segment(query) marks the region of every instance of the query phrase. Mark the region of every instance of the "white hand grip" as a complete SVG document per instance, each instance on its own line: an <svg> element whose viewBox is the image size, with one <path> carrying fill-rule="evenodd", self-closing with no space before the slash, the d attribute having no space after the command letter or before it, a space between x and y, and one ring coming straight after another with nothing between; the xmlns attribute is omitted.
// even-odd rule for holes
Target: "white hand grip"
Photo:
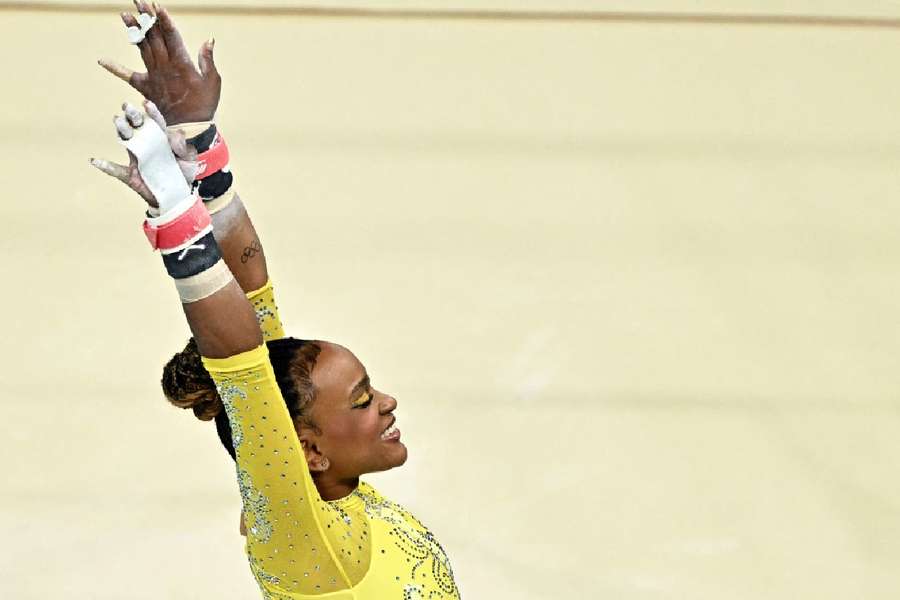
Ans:
<svg viewBox="0 0 900 600"><path fill-rule="evenodd" d="M119 140L127 149L134 154L138 162L138 169L143 180L154 196L159 206L160 215L164 214L191 195L191 189L177 163L166 134L155 121L145 116L142 126L134 129L134 134L129 140Z"/></svg>

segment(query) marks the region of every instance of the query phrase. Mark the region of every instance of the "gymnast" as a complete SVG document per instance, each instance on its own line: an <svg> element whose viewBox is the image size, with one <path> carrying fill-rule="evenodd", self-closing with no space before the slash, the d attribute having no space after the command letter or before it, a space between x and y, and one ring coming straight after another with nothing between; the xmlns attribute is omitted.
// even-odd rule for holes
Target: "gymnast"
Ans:
<svg viewBox="0 0 900 600"><path fill-rule="evenodd" d="M196 68L167 10L136 0L137 15L122 13L130 40L138 46L146 70L143 74L105 60L100 64L145 96L144 111L126 103L114 121L118 137L128 151L129 165L91 158L91 163L138 193L148 205L143 230L174 282L193 338L165 367L162 382L165 395L174 405L191 409L200 420L214 420L221 441L234 460L243 508L241 526L247 537L246 550L253 574L265 599L327 598L365 600L455 599L459 594L447 555L431 532L404 508L381 495L359 476L403 465L408 455L395 422L396 399L374 388L365 368L349 350L335 343L285 338L260 240L235 189L228 148L214 120L222 83L213 59L214 41L203 43Z"/></svg>

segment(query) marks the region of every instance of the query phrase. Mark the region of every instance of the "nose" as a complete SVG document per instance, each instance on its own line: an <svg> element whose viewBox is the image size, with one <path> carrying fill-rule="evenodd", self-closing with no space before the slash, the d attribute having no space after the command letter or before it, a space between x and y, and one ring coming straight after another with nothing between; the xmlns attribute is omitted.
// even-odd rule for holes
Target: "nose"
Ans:
<svg viewBox="0 0 900 600"><path fill-rule="evenodd" d="M393 397L389 395L385 394L381 394L382 398L380 404L380 410L381 414L387 414L391 412L396 409L397 405L397 400Z"/></svg>

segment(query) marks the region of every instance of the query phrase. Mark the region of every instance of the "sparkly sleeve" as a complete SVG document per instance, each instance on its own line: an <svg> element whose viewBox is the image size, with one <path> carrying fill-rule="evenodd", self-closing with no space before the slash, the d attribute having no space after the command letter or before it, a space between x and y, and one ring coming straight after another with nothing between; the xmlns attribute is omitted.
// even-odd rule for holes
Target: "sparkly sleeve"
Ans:
<svg viewBox="0 0 900 600"><path fill-rule="evenodd" d="M349 589L353 583L338 559L326 533L326 520L330 513L314 486L298 439L269 362L267 347L263 345L256 349L224 359L202 359L215 382L231 425L236 455L237 478L243 503L247 529L247 552L254 575L267 594L278 597L282 594L319 594Z"/></svg>
<svg viewBox="0 0 900 600"><path fill-rule="evenodd" d="M272 283L269 279L263 287L246 294L254 309L261 330L265 341L280 339L284 337L284 333L283 328L275 301Z"/></svg>

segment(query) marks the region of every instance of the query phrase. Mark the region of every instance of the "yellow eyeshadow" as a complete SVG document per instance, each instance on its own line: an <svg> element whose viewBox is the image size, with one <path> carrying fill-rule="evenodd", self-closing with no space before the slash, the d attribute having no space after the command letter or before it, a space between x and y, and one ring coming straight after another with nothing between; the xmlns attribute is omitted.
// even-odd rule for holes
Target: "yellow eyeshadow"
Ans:
<svg viewBox="0 0 900 600"><path fill-rule="evenodd" d="M371 394L367 392L361 396L360 397L354 404L354 406L359 406L364 404L370 400L371 398Z"/></svg>

